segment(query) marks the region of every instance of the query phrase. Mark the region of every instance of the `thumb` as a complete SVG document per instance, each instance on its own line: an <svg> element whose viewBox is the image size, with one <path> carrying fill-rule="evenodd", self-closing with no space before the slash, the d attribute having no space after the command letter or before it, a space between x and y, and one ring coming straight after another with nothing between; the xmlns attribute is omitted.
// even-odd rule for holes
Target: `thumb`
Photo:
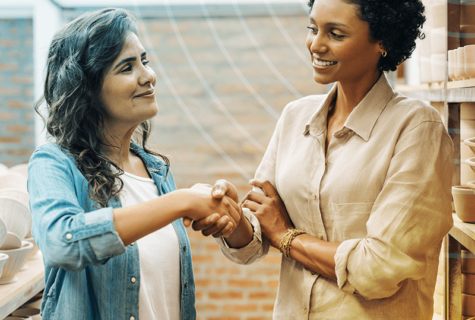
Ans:
<svg viewBox="0 0 475 320"><path fill-rule="evenodd" d="M221 179L216 182L212 189L212 196L215 198L222 198L226 195L232 199L237 203L239 202L237 191L233 184L223 179Z"/></svg>
<svg viewBox="0 0 475 320"><path fill-rule="evenodd" d="M183 217L183 224L185 227L186 228L187 228L191 225L192 221L190 218L185 217L184 219Z"/></svg>

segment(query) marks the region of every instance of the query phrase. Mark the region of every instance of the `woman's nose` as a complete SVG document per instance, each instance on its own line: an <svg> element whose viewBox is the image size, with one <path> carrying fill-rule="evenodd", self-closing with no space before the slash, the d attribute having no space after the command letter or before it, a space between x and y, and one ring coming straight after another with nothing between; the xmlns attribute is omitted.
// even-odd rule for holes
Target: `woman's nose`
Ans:
<svg viewBox="0 0 475 320"><path fill-rule="evenodd" d="M146 66L143 66L141 74L139 78L139 83L142 85L144 85L148 83L154 83L156 78L156 75L152 69Z"/></svg>
<svg viewBox="0 0 475 320"><path fill-rule="evenodd" d="M315 35L313 39L311 44L310 49L312 53L319 53L326 52L328 51L328 47L326 43L323 35L320 32L316 35Z"/></svg>

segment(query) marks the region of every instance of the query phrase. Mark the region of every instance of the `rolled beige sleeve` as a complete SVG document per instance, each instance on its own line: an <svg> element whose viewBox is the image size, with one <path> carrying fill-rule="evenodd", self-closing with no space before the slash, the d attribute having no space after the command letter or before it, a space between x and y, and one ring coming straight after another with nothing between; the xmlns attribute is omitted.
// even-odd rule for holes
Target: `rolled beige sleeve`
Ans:
<svg viewBox="0 0 475 320"><path fill-rule="evenodd" d="M349 293L357 292L368 300L385 298L394 295L406 279L418 280L425 276L428 250L443 239L453 225L451 202L451 187L453 167L453 144L442 123L438 121L425 121L404 130L396 145L395 151L390 163L384 185L374 204L367 225L367 236L362 239L353 239L342 242L335 256L337 282L340 289Z"/></svg>

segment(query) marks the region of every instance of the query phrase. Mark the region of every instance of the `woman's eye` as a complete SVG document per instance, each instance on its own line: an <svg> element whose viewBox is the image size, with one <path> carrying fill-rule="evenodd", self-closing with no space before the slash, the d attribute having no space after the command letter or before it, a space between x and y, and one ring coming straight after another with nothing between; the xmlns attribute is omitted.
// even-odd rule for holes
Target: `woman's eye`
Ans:
<svg viewBox="0 0 475 320"><path fill-rule="evenodd" d="M121 74L122 73L128 72L132 70L132 68L129 64L127 67L121 70Z"/></svg>
<svg viewBox="0 0 475 320"><path fill-rule="evenodd" d="M150 62L148 60L144 60L142 63L144 64L142 65L146 65Z"/></svg>
<svg viewBox="0 0 475 320"><path fill-rule="evenodd" d="M307 26L308 29L312 31L312 33L316 34L318 32L317 28L314 28L310 26Z"/></svg>
<svg viewBox="0 0 475 320"><path fill-rule="evenodd" d="M334 38L339 39L344 38L344 36L342 35L337 34L333 32L331 32L331 34Z"/></svg>

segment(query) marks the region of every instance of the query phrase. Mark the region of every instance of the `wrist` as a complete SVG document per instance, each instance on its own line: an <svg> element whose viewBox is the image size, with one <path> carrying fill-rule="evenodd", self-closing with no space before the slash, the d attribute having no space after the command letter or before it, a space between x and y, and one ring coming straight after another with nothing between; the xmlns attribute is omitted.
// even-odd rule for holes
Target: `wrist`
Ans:
<svg viewBox="0 0 475 320"><path fill-rule="evenodd" d="M189 204L191 203L190 198L191 198L189 193L187 191L190 189L180 189L172 192L168 194L170 196L174 198L173 200L176 205L176 219L184 218L187 217L191 219L192 219L191 215L192 211L191 208L193 207Z"/></svg>

